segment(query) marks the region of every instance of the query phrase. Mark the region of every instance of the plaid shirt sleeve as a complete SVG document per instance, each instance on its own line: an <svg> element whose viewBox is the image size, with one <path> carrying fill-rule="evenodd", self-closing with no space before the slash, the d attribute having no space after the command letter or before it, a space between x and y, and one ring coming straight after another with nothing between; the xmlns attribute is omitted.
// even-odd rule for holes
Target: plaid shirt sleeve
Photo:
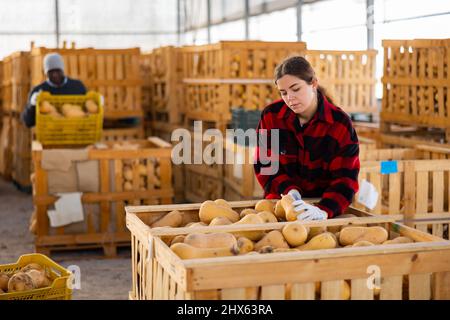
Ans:
<svg viewBox="0 0 450 320"><path fill-rule="evenodd" d="M286 194L292 189L299 189L296 185L295 181L283 168L286 163L289 162L289 157L287 156L277 154L273 161L267 162L266 155L269 159L272 155L271 145L272 137L272 130L270 114L265 117L264 112L257 128L257 145L254 157L255 161L254 168L257 179L264 190L265 198L270 199L279 199L281 194ZM270 166L275 171L268 175L265 171L269 171Z"/></svg>
<svg viewBox="0 0 450 320"><path fill-rule="evenodd" d="M331 174L331 180L329 186L324 192L320 201L317 206L328 213L328 217L331 218L340 215L351 203L355 194L358 190L358 176L360 167L359 154L359 145L356 133L350 122L346 128L334 133L339 139L340 143L338 152L333 156L329 165L329 170Z"/></svg>

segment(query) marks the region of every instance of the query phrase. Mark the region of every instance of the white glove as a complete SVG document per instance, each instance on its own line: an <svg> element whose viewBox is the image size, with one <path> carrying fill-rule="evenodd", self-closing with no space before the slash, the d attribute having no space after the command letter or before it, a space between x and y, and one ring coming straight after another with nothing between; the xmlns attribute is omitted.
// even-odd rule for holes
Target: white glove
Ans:
<svg viewBox="0 0 450 320"><path fill-rule="evenodd" d="M294 189L292 189L287 193L295 200L291 203L294 207L294 211L297 212L301 212L303 209L299 207L305 203L302 199L300 194L298 190Z"/></svg>
<svg viewBox="0 0 450 320"><path fill-rule="evenodd" d="M101 106L104 106L104 96L102 95L100 95L100 102Z"/></svg>
<svg viewBox="0 0 450 320"><path fill-rule="evenodd" d="M302 213L297 216L297 220L305 221L318 220L326 220L328 216L326 212L322 210L318 207L307 203L304 203L296 207L296 212L298 207L299 210L303 210L306 211Z"/></svg>
<svg viewBox="0 0 450 320"><path fill-rule="evenodd" d="M37 91L39 92L35 92L31 95L30 100L30 104L35 106L37 102L37 98L40 93L42 90Z"/></svg>

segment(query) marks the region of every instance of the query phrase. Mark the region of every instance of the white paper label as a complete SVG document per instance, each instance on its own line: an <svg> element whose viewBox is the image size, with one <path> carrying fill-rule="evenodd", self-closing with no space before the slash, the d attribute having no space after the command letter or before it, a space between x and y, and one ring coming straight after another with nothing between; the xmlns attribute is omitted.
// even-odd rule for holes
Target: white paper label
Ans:
<svg viewBox="0 0 450 320"><path fill-rule="evenodd" d="M357 201L365 206L371 210L373 210L375 207L377 203L379 194L374 185L364 179L361 184Z"/></svg>
<svg viewBox="0 0 450 320"><path fill-rule="evenodd" d="M58 227L67 225L72 223L84 221L83 209L81 201L81 197L82 193L76 192L74 193L61 193L57 195L61 197L55 202L55 210L48 210L47 214L50 220L50 227Z"/></svg>

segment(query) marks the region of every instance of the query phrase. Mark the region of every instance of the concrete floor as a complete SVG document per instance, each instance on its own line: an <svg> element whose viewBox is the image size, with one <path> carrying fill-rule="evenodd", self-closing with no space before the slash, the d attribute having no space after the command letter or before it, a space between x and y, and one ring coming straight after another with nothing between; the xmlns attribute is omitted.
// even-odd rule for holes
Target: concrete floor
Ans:
<svg viewBox="0 0 450 320"><path fill-rule="evenodd" d="M101 250L63 252L52 254L51 258L64 267L75 266L79 267L81 277L81 288L74 291L72 298L76 300L94 300L98 299L119 300L128 299L128 294L131 288L131 252L129 248L118 249L118 258L108 259L103 258ZM13 184L0 178L0 264L14 263L21 255L34 252L34 236L28 231L29 221L33 209L32 196L18 191Z"/></svg>

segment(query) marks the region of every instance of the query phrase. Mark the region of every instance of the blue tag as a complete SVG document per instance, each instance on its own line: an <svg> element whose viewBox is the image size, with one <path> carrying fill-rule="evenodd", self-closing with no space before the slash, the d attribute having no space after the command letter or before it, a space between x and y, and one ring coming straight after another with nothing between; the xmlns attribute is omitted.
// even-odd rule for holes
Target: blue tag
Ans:
<svg viewBox="0 0 450 320"><path fill-rule="evenodd" d="M381 161L381 174L386 174L397 173L398 171L397 161Z"/></svg>

